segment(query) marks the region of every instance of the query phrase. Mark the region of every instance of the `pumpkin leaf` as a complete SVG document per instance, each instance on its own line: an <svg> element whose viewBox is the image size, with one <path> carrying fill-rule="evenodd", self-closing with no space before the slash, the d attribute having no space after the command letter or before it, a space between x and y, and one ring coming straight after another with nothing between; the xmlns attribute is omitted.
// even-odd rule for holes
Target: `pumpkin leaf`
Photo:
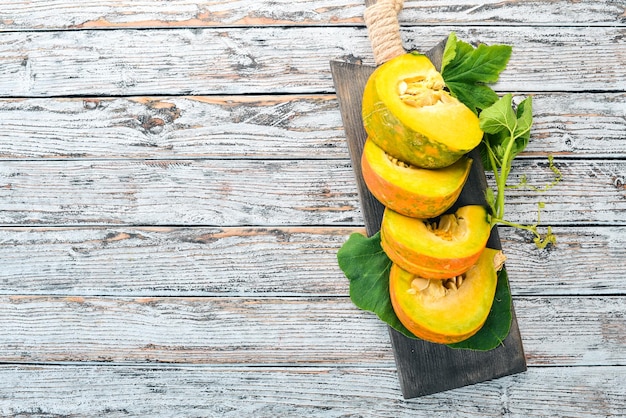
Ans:
<svg viewBox="0 0 626 418"><path fill-rule="evenodd" d="M498 274L498 280L494 300L488 317L482 328L473 336L463 341L447 345L452 348L465 349L480 351L487 351L495 348L502 344L509 332L512 321L512 300L508 283L508 276L504 267Z"/></svg>
<svg viewBox="0 0 626 418"><path fill-rule="evenodd" d="M456 38L456 34L450 34L453 38L449 37L444 50L444 59L441 72L443 78L452 95L456 97L468 107L477 114L495 102L499 96L487 85L497 82L500 74L505 68L511 55L512 49L509 45L494 45L488 46L482 43L475 48L471 45Z"/></svg>
<svg viewBox="0 0 626 418"><path fill-rule="evenodd" d="M481 130L482 128L485 134L481 148L485 147L485 141L494 154L499 166L505 166L517 156L521 152L525 149L529 141L531 128L533 120L532 113L532 98L528 97L521 102L515 111L512 105L512 96L510 93L503 96L492 105L482 111L479 117ZM489 165L484 165L490 169L494 169Z"/></svg>
<svg viewBox="0 0 626 418"><path fill-rule="evenodd" d="M350 297L353 303L361 309L375 313L381 320L409 338L417 338L403 326L393 310L389 293L389 273L392 263L382 249L380 242L380 232L368 238L358 233L353 233L340 249L337 254L338 262L340 267L350 282Z"/></svg>
<svg viewBox="0 0 626 418"><path fill-rule="evenodd" d="M447 39L446 43L442 57L441 70L439 71L443 72L448 63L452 61L456 55L457 38L455 33L451 32Z"/></svg>
<svg viewBox="0 0 626 418"><path fill-rule="evenodd" d="M512 107L512 94L508 93L501 98L491 106L483 110L480 115L480 128L485 132L491 134L497 134L504 130L508 130L511 133L515 131L517 124L517 117L515 112Z"/></svg>
<svg viewBox="0 0 626 418"><path fill-rule="evenodd" d="M375 313L382 321L409 338L418 339L399 320L393 309L389 293L389 274L392 263L381 247L380 240L380 231L373 236L368 238L358 233L353 233L340 249L337 254L338 264L350 282L350 297L352 301L358 308ZM490 313L485 324L477 334L465 341L450 345L451 347L482 351L486 351L497 347L507 337L511 323L511 297L508 284L508 279L503 269L499 274L495 297Z"/></svg>
<svg viewBox="0 0 626 418"><path fill-rule="evenodd" d="M519 153L525 149L530 139L530 130L533 122L532 109L532 97L530 96L519 103L516 110L517 124L514 133L515 141L516 143L514 151L513 158Z"/></svg>
<svg viewBox="0 0 626 418"><path fill-rule="evenodd" d="M480 84L468 84L461 82L447 81L446 84L456 98L468 107L476 114L478 114L479 109L483 109L488 107L496 101L498 100L498 96L489 86Z"/></svg>
<svg viewBox="0 0 626 418"><path fill-rule="evenodd" d="M490 84L498 81L500 72L504 70L509 60L512 50L511 46L505 45L492 45L480 44L475 48L463 41L457 40L456 45L457 53L454 58L445 68L447 75L447 79L451 81L461 81L467 83L477 83Z"/></svg>

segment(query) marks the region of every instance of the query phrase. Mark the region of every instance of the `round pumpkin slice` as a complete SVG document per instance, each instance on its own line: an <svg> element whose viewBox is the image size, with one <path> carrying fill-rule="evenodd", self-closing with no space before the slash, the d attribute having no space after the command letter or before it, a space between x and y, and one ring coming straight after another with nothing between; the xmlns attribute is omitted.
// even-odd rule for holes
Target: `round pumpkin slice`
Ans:
<svg viewBox="0 0 626 418"><path fill-rule="evenodd" d="M463 157L455 163L448 167L439 169L425 169L412 166L397 159L388 154L370 139L365 142L361 161L362 174L369 191L385 206L403 215L416 218L432 218L440 215L452 206L457 199L468 177L472 162L469 158Z"/></svg>
<svg viewBox="0 0 626 418"><path fill-rule="evenodd" d="M365 129L369 137L388 153L395 157L412 165L425 168L439 168L449 166L480 143L483 133L479 125L479 119L471 110L447 91L442 77L427 56L413 53L407 53L394 58L379 66L368 79L364 90L362 104L362 116Z"/></svg>
<svg viewBox="0 0 626 418"><path fill-rule="evenodd" d="M430 342L448 344L462 341L472 336L482 327L488 316L494 299L497 282L497 274L493 259L500 251L488 248L482 252L477 262L464 274L444 280L428 280L412 274L393 264L390 273L390 297L394 311L403 325L416 336Z"/></svg>
<svg viewBox="0 0 626 418"><path fill-rule="evenodd" d="M477 205L462 206L453 214L445 214L434 220L427 220L408 217L400 214L388 208L385 209L381 226L381 245L388 257L402 268L413 274L429 279L444 279L465 273L478 259L485 247L490 234L491 227L487 217L487 211L483 206Z"/></svg>

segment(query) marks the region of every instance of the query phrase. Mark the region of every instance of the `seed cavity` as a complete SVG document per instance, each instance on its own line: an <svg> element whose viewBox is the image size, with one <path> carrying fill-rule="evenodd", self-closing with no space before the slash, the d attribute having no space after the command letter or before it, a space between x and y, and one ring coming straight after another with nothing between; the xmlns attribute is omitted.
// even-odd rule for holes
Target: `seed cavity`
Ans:
<svg viewBox="0 0 626 418"><path fill-rule="evenodd" d="M438 73L426 76L419 76L403 79L398 84L397 90L400 98L404 103L413 107L420 107L431 106L440 102L448 103L453 100L444 89L444 81Z"/></svg>
<svg viewBox="0 0 626 418"><path fill-rule="evenodd" d="M420 277L414 276L411 282L409 289L407 289L407 293L413 295L418 295L429 300L438 300L450 294L458 291L464 283L466 278L466 273L444 280L426 279Z"/></svg>
<svg viewBox="0 0 626 418"><path fill-rule="evenodd" d="M460 288L463 283L465 279L465 274L464 274L457 276L443 280L443 284L442 282L443 287L450 291L456 291Z"/></svg>
<svg viewBox="0 0 626 418"><path fill-rule="evenodd" d="M428 231L431 232L443 240L452 241L458 236L458 233L461 226L460 219L454 214L446 214L441 216L440 216L438 220L429 221L425 221L425 225Z"/></svg>
<svg viewBox="0 0 626 418"><path fill-rule="evenodd" d="M396 158L385 152L385 154L388 160L393 164L399 167L408 168L413 168L413 166L412 165L405 162Z"/></svg>

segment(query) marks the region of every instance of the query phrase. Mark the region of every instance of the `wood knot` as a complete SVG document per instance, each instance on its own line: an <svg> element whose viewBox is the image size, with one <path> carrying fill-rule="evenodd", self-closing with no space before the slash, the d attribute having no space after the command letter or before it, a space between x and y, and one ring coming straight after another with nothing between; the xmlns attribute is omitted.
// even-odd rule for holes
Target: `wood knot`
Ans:
<svg viewBox="0 0 626 418"><path fill-rule="evenodd" d="M140 119L141 127L147 132L154 134L158 134L162 132L164 128L166 122L162 119L157 117L142 117Z"/></svg>

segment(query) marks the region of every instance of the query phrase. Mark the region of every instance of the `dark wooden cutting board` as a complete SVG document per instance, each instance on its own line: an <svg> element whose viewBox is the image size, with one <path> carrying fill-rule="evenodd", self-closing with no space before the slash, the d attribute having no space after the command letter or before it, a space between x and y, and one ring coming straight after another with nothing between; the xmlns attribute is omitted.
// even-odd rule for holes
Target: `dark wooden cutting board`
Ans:
<svg viewBox="0 0 626 418"><path fill-rule="evenodd" d="M389 327L389 331L402 392L405 398L411 398L443 391L525 371L526 363L521 339L514 311L510 334L500 346L495 349L485 352L449 348L448 346L408 338ZM336 61L331 61L331 69L353 166L358 186L366 230L369 236L375 234L380 228L384 208L367 189L362 176L360 161L366 134L363 126L361 112L362 96L366 82L375 67ZM478 151L474 150L470 155L473 160L472 169L466 184L452 211L457 207L472 204L485 204L484 192L487 185L484 171ZM427 53L436 67L440 68L444 44L441 43ZM497 229L494 227L488 244L490 248L502 249Z"/></svg>

